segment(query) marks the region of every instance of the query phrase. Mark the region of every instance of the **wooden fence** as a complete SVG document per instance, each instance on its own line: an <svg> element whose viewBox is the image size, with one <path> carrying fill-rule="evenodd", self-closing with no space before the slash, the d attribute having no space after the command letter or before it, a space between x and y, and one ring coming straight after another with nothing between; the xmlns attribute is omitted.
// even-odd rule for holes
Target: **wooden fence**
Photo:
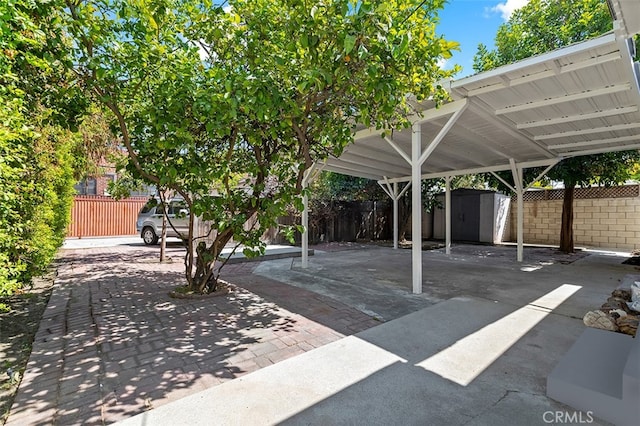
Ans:
<svg viewBox="0 0 640 426"><path fill-rule="evenodd" d="M323 203L312 203L309 215L309 241L313 244L321 242L369 240L380 240L391 239L393 235L392 226L393 222L391 202L386 201L367 201L359 202L335 201ZM281 217L278 222L282 225L301 224L300 215ZM273 231L268 237L269 241L276 244L288 244L287 239ZM296 243L300 243L301 235L296 231L295 238Z"/></svg>
<svg viewBox="0 0 640 426"><path fill-rule="evenodd" d="M71 219L67 234L68 237L78 237L115 236L136 235L136 221L138 213L147 201L147 197L137 197L117 201L107 196L76 196L73 203Z"/></svg>

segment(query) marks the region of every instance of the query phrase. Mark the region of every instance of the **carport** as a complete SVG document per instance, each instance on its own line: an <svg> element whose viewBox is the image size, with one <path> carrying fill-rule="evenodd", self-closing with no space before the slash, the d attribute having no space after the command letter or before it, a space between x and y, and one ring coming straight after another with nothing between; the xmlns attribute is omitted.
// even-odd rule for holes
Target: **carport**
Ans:
<svg viewBox="0 0 640 426"><path fill-rule="evenodd" d="M512 171L515 187L509 185L517 197L517 261L523 261L523 194L533 182L539 179L564 158L640 148L640 64L634 63L635 49L632 36L640 31L640 2L610 0L610 7L614 20L614 30L606 35L459 80L442 82L451 96L450 101L438 107L431 101L412 104L416 112L411 118L412 128L398 130L360 129L340 157L311 166L304 180L305 186L322 170L377 180L394 203L394 245L397 249L398 229L398 199L411 188L412 198L412 242L421 241L421 179L444 178L446 183L445 210L446 254L451 252L450 182L452 177L460 175ZM412 244L412 289L414 293L422 293L422 244ZM543 166L543 172L531 182L523 181L523 169ZM305 230L302 237L302 267L308 266L308 234ZM305 196L302 218L304 229L308 227L307 200Z"/></svg>

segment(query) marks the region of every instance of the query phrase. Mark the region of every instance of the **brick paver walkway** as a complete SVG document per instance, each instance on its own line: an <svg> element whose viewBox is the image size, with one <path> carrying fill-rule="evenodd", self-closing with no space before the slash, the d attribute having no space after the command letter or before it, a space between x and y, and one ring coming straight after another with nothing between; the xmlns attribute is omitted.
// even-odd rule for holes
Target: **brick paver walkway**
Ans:
<svg viewBox="0 0 640 426"><path fill-rule="evenodd" d="M96 424L111 423L245 374L378 324L375 320L358 311L332 299L251 274L257 263L226 265L222 277L239 286L228 296L197 300L171 299L167 293L183 280L183 265L179 250L173 253L174 263L160 264L155 260L157 249L121 246L116 248L89 249L66 252L50 301L35 339L29 363L6 425L51 424Z"/></svg>

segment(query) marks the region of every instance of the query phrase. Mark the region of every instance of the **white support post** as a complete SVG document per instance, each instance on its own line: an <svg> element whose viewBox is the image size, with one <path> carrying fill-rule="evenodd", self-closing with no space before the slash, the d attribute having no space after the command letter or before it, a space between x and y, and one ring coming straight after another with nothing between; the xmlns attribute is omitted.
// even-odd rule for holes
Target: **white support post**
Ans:
<svg viewBox="0 0 640 426"><path fill-rule="evenodd" d="M418 294L422 293L422 236L421 221L422 217L421 182L421 168L420 157L422 153L421 144L421 127L419 123L412 126L412 160L411 164L412 172L412 270L412 290L414 294Z"/></svg>
<svg viewBox="0 0 640 426"><path fill-rule="evenodd" d="M310 168L305 171L302 181L302 186L304 191L303 200L302 222L303 230L301 237L301 268L308 268L308 248L309 244L308 221L308 197L306 190L311 182L315 179L324 167L324 164L319 167L317 163L313 163Z"/></svg>
<svg viewBox="0 0 640 426"><path fill-rule="evenodd" d="M517 261L522 263L523 259L523 225L524 211L523 196L524 192L521 186L518 190L517 199Z"/></svg>
<svg viewBox="0 0 640 426"><path fill-rule="evenodd" d="M305 193L303 196L303 203L302 222L303 230L301 238L301 251L302 249L301 258L301 263L302 268L308 268L308 205L308 195Z"/></svg>
<svg viewBox="0 0 640 426"><path fill-rule="evenodd" d="M510 162L517 196L517 262L523 262L523 227L524 211L523 196L524 192L523 173L523 168L516 165L515 161L511 158Z"/></svg>
<svg viewBox="0 0 640 426"><path fill-rule="evenodd" d="M398 239L399 235L398 222L398 183L394 181L393 186L393 243L393 248L396 249L398 248Z"/></svg>
<svg viewBox="0 0 640 426"><path fill-rule="evenodd" d="M408 182L400 192L398 192L398 182L390 183L388 178L385 176L383 180L378 181L378 183L385 193L392 199L393 203L393 221L394 243L393 248L396 249L398 248L399 231L398 218L398 202L401 197L405 194L411 185L411 182Z"/></svg>
<svg viewBox="0 0 640 426"><path fill-rule="evenodd" d="M448 256L451 251L451 190L450 185L452 177L447 175L445 178L445 251Z"/></svg>

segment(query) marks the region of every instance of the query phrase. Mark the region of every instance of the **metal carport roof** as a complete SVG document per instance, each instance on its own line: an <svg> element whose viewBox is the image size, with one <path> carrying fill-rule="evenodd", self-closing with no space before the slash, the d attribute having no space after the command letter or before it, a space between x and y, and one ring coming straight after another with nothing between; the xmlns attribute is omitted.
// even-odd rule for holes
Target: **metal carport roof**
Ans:
<svg viewBox="0 0 640 426"><path fill-rule="evenodd" d="M632 44L611 33L604 36L479 74L447 83L451 101L436 109L429 101L416 106L423 111L412 118L413 123L420 126L422 146L432 150L421 166L422 178L511 169L512 161L527 167L552 164L566 157L640 148L640 92L638 78L638 65L632 63ZM340 158L328 158L324 169L377 180L410 181L411 165L407 158L411 156L412 129L395 131L384 140L379 131L365 129L356 133L353 144L347 146Z"/></svg>
<svg viewBox="0 0 640 426"><path fill-rule="evenodd" d="M640 1L622 0L608 0L614 21L614 31L606 35L459 80L444 83L452 100L437 108L430 100L415 105L417 113L411 118L412 128L385 132L367 129L359 130L351 143L338 158L328 158L321 169L378 180L394 202L394 227L397 231L397 200L408 187L400 190L398 183L405 182L412 183L412 241L421 241L420 207L421 203L420 179L444 176L446 183L446 251L450 249L450 198L449 183L452 176L474 173L509 170L513 173L518 204L517 219L518 261L522 260L523 246L522 217L522 195L527 186L523 179L523 169L538 166L547 166L547 170L563 158L640 148L640 66L632 61L636 51L631 37L640 31ZM421 246L415 243L412 248L413 268L413 292L422 292L422 267ZM302 266L307 266L308 234L304 231L302 241ZM307 225L307 196L302 224ZM306 176L305 183L313 176L313 167Z"/></svg>

